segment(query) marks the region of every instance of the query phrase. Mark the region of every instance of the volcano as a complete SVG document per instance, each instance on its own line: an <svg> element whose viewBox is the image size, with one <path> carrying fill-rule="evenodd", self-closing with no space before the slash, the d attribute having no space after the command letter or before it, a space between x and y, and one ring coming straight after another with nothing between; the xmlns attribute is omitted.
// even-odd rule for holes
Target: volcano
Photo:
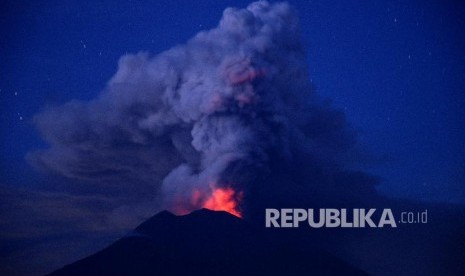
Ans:
<svg viewBox="0 0 465 276"><path fill-rule="evenodd" d="M366 275L364 272L353 267L325 251L312 246L300 235L292 231L284 231L278 232L251 224L225 211L214 211L206 209L200 209L187 215L177 216L167 211L160 212L143 223L125 236L101 251L64 267L50 274L54 276L63 275L269 275L335 275L339 274L360 275Z"/></svg>

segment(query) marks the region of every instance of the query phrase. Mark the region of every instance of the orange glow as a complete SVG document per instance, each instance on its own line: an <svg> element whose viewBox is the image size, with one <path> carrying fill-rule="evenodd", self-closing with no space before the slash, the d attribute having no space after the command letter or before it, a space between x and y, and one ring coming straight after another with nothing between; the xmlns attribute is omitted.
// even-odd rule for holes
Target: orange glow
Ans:
<svg viewBox="0 0 465 276"><path fill-rule="evenodd" d="M242 193L237 193L231 188L215 188L209 199L208 197L203 206L203 207L211 210L220 211L225 211L230 213L238 217L242 217L240 212L238 209L238 202L242 197Z"/></svg>

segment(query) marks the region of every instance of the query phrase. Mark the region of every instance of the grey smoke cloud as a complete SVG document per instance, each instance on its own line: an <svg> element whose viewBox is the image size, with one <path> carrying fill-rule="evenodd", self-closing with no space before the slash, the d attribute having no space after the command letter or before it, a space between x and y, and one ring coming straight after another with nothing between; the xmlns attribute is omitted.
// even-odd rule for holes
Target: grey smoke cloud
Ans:
<svg viewBox="0 0 465 276"><path fill-rule="evenodd" d="M309 81L304 49L300 39L298 19L295 11L286 3L269 4L266 0L250 4L246 9L227 8L218 26L212 30L202 31L184 45L177 46L156 56L141 52L121 57L117 71L97 98L88 102L72 101L61 106L47 108L35 116L35 122L49 148L31 153L28 158L38 167L67 177L91 182L95 185L116 186L129 193L138 190L151 195L152 207L194 209L190 198L194 190L209 191L211 184L236 186L246 191L258 176L247 179L251 170L257 175L271 175L291 169L295 178L315 179L311 173L319 172L319 186L328 183L340 176L343 157L355 143L354 133L346 123L344 115L316 96Z"/></svg>

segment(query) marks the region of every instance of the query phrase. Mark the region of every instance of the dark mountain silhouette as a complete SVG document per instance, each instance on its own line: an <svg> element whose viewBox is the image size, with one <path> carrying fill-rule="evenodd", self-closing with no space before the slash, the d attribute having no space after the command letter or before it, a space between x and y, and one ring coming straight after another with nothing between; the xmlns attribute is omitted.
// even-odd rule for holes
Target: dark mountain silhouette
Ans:
<svg viewBox="0 0 465 276"><path fill-rule="evenodd" d="M341 275L365 275L365 273L347 264L338 258L312 245L302 235L295 231L274 231L253 225L226 212L202 209L185 216L176 216L166 211L159 213L140 225L131 233L99 252L60 269L50 274L54 276L63 275Z"/></svg>

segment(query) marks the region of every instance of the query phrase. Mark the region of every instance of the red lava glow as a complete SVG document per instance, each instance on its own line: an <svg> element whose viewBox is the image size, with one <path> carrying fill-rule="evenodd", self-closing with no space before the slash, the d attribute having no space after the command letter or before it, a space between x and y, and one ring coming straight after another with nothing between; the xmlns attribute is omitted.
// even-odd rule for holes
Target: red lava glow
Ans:
<svg viewBox="0 0 465 276"><path fill-rule="evenodd" d="M243 217L238 209L238 202L242 197L242 193L237 193L231 188L225 187L227 188L215 188L212 193L210 197L204 203L203 207L211 210L220 211L225 211L230 213L238 217Z"/></svg>

